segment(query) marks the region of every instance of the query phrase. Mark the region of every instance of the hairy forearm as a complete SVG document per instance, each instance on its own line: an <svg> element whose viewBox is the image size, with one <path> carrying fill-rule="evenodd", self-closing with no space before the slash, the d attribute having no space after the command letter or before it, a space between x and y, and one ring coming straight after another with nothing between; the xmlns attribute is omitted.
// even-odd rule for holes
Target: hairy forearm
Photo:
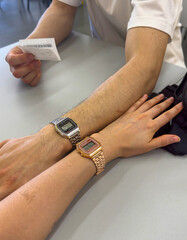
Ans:
<svg viewBox="0 0 187 240"><path fill-rule="evenodd" d="M82 156L75 151L35 178L16 191L0 202L0 239L7 240L13 239L16 240L30 240L28 239L42 240L46 238L54 224L60 217L73 199L80 190L96 172L95 166L91 160L81 157Z"/></svg>
<svg viewBox="0 0 187 240"><path fill-rule="evenodd" d="M134 29L128 33L126 51L127 62L123 67L107 80L99 87L95 91L90 97L78 106L66 114L66 115L74 120L78 125L80 129L80 134L82 138L98 131L120 116L143 94L151 92L156 82L159 75L166 47L168 41L168 37L166 34L156 30L147 28ZM67 146L68 142L64 143L63 137L62 140L58 140L55 146L60 149L63 148L61 152L64 154L71 150L72 145ZM44 129L44 134L48 129L49 140L54 141L57 137L59 138L58 134L54 131L54 127L50 124Z"/></svg>
<svg viewBox="0 0 187 240"><path fill-rule="evenodd" d="M134 58L117 72L103 83L100 87L98 87L92 95L88 99L65 115L75 120L78 124L80 128L81 132L81 137L88 135L101 129L108 124L124 113L139 97L145 93L149 93L153 88L156 82L158 75L154 74L146 69L146 67L142 66L138 60L139 59Z"/></svg>
<svg viewBox="0 0 187 240"><path fill-rule="evenodd" d="M55 38L56 44L58 44L63 40L70 34L72 30L74 17L76 12L76 8L67 5L56 0L53 0L52 4L50 6L45 12L41 18L33 32L27 37L30 38Z"/></svg>
<svg viewBox="0 0 187 240"><path fill-rule="evenodd" d="M135 28L128 31L125 51L127 63L117 72L103 83L92 95L92 96L76 108L69 112L67 115L75 120L80 127L82 136L83 137L102 128L114 120L122 114L141 96L145 93L150 93L154 87L159 75L168 39L167 34L151 28Z"/></svg>

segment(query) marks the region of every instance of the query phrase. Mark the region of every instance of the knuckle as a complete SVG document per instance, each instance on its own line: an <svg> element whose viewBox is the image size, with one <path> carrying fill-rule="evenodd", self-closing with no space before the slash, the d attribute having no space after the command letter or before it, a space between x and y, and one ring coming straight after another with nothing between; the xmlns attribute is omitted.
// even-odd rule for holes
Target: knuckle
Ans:
<svg viewBox="0 0 187 240"><path fill-rule="evenodd" d="M138 101L133 105L136 107L138 107L141 103L140 99L139 101Z"/></svg>
<svg viewBox="0 0 187 240"><path fill-rule="evenodd" d="M32 79L26 78L22 78L23 83L27 84L31 83L29 82L33 80Z"/></svg>
<svg viewBox="0 0 187 240"><path fill-rule="evenodd" d="M40 76L42 75L38 74L36 78L29 84L34 87L35 86L37 85L40 80Z"/></svg>
<svg viewBox="0 0 187 240"><path fill-rule="evenodd" d="M38 61L34 61L36 60L32 61L29 65L30 70L33 70L38 68L39 67L38 63L39 65Z"/></svg>
<svg viewBox="0 0 187 240"><path fill-rule="evenodd" d="M9 62L8 57L8 53L5 58L5 61L8 62Z"/></svg>
<svg viewBox="0 0 187 240"><path fill-rule="evenodd" d="M164 113L164 114L167 119L171 119L172 117L172 112L168 111Z"/></svg>
<svg viewBox="0 0 187 240"><path fill-rule="evenodd" d="M34 64L32 63L31 63L26 66L26 67L28 71L29 72L33 71L35 68Z"/></svg>
<svg viewBox="0 0 187 240"><path fill-rule="evenodd" d="M149 122L147 124L147 129L154 129L156 125L153 121Z"/></svg>
<svg viewBox="0 0 187 240"><path fill-rule="evenodd" d="M164 110L163 106L159 104L160 105L156 105L155 108L160 112L162 112Z"/></svg>
<svg viewBox="0 0 187 240"><path fill-rule="evenodd" d="M152 107L153 106L153 102L150 100L151 101L147 101L146 104L148 108Z"/></svg>
<svg viewBox="0 0 187 240"><path fill-rule="evenodd" d="M8 65L13 65L14 61L14 59L12 55L8 54L5 59L6 59L6 61L10 64Z"/></svg>
<svg viewBox="0 0 187 240"><path fill-rule="evenodd" d="M41 77L41 73L39 72L37 76L37 81L40 81Z"/></svg>
<svg viewBox="0 0 187 240"><path fill-rule="evenodd" d="M0 172L0 178L4 177L7 172L7 169L1 169Z"/></svg>
<svg viewBox="0 0 187 240"><path fill-rule="evenodd" d="M143 114L139 114L134 118L134 122L138 122L145 118L146 118L147 114L145 113L141 113Z"/></svg>
<svg viewBox="0 0 187 240"><path fill-rule="evenodd" d="M36 86L39 80L38 81L34 80L34 81L29 84L33 87Z"/></svg>
<svg viewBox="0 0 187 240"><path fill-rule="evenodd" d="M12 72L13 76L17 78L21 78L22 77L19 71L14 69Z"/></svg>
<svg viewBox="0 0 187 240"><path fill-rule="evenodd" d="M10 67L10 71L13 73L15 70L15 68L11 66Z"/></svg>
<svg viewBox="0 0 187 240"><path fill-rule="evenodd" d="M138 114L136 117L137 120L140 120L146 117L146 113L140 113L142 114Z"/></svg>

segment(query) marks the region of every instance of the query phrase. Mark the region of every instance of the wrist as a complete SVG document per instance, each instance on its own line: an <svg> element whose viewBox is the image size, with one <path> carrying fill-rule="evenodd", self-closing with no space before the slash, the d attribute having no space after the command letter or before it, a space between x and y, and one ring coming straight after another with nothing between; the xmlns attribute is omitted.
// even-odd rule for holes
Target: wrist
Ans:
<svg viewBox="0 0 187 240"><path fill-rule="evenodd" d="M114 159L118 157L117 152L115 149L115 148L114 144L111 144L110 141L108 141L107 137L101 132L97 133L95 133L90 136L92 137L98 141L101 145L105 159L105 163L107 164L108 163Z"/></svg>
<svg viewBox="0 0 187 240"><path fill-rule="evenodd" d="M37 133L40 138L41 138L41 142L43 142L45 146L51 150L52 151L52 155L59 160L60 159L72 149L72 145L69 139L63 137L58 134L52 124L48 124Z"/></svg>

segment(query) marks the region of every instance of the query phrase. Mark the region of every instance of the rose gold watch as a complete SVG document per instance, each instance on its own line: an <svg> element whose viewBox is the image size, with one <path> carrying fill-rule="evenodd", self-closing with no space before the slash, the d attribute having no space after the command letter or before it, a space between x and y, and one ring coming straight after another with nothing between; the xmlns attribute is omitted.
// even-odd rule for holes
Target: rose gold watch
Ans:
<svg viewBox="0 0 187 240"><path fill-rule="evenodd" d="M84 139L76 145L77 152L79 152L83 157L91 159L94 163L96 167L97 171L96 170L96 175L97 175L103 171L105 167L105 160L102 148L100 143L93 138L91 137L87 137Z"/></svg>

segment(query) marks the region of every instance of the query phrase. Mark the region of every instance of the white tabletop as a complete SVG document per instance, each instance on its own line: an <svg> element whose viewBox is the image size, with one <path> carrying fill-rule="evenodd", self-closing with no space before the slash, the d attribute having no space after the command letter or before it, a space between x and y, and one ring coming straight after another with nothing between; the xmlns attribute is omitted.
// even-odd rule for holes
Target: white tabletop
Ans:
<svg viewBox="0 0 187 240"><path fill-rule="evenodd" d="M187 239L186 225L187 221L187 157L176 157L160 149L143 155L126 159L117 160L108 165L104 173L92 179L78 195L64 215L59 221L48 239L53 240L122 240L183 240ZM16 79L10 74L8 65L3 59L12 45L0 49L0 71L1 75L0 88L1 103L0 132L0 140L28 135L36 131L52 120L75 106L93 92L95 88L121 67L124 63L124 49L101 41L94 40L87 36L74 33L58 47L63 62L45 62L42 69L43 75L41 83L34 88L22 84L20 80ZM179 67L164 63L157 86L154 90L159 91L166 85L179 81L186 71Z"/></svg>

